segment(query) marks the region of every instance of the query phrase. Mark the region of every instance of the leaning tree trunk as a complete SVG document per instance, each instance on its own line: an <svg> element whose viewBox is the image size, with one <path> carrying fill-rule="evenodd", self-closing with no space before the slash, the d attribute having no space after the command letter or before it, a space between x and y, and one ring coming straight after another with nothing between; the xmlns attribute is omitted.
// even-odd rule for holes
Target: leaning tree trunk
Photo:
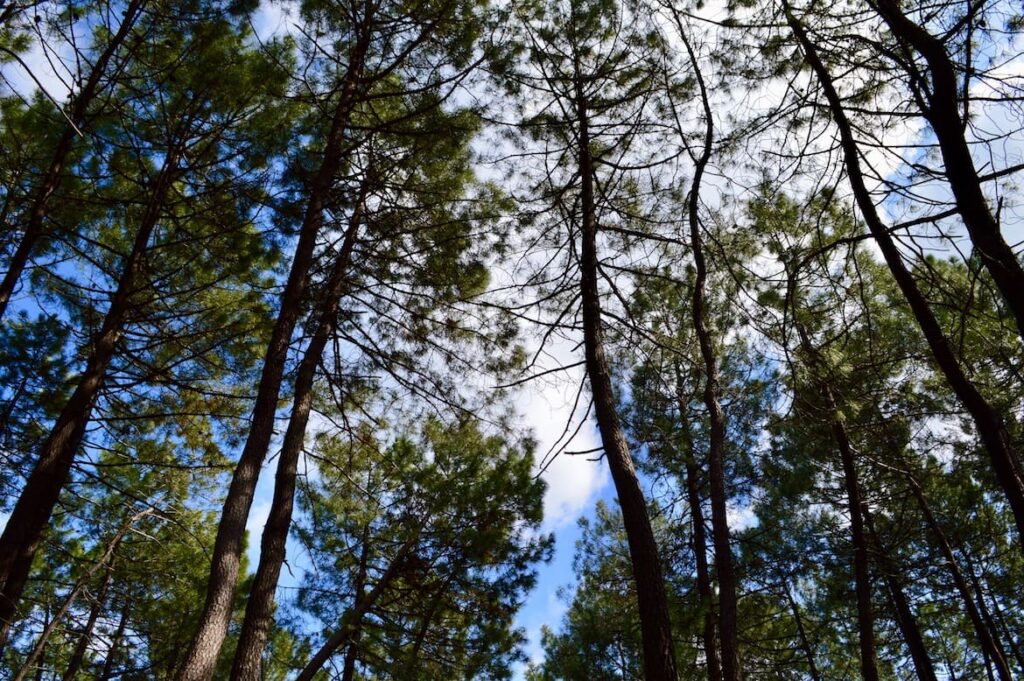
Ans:
<svg viewBox="0 0 1024 681"><path fill-rule="evenodd" d="M966 375L939 323L904 262L898 247L875 208L861 170L857 144L834 82L803 26L792 13L788 3L784 1L783 5L789 25L804 51L805 58L815 73L826 97L834 121L838 127L848 176L858 205L865 221L924 335L937 364L962 405L969 413L988 454L997 480L1004 491L1015 518L1019 541L1024 549L1024 483L1019 472L1016 453L1007 430L1000 416Z"/></svg>
<svg viewBox="0 0 1024 681"><path fill-rule="evenodd" d="M128 618L130 610L130 602L126 602L125 606L122 611L119 621L106 654L103 666L98 677L98 681L107 681L113 677L125 631L127 627Z"/></svg>
<svg viewBox="0 0 1024 681"><path fill-rule="evenodd" d="M602 444L616 489L629 548L637 597L642 641L644 674L647 681L676 681L677 673L666 592L660 559L645 501L617 412L603 340L600 297L598 282L597 225L593 183L594 168L590 148L587 107L582 90L582 76L576 63L577 122L579 126L579 168L582 186L582 226L580 259L582 312L586 368L589 379Z"/></svg>
<svg viewBox="0 0 1024 681"><path fill-rule="evenodd" d="M898 627L910 653L917 677L922 681L937 681L935 667L927 650L921 629L905 592L896 575L898 567L882 543L870 511L865 504L864 511L865 524L875 551L877 562L889 593Z"/></svg>
<svg viewBox="0 0 1024 681"><path fill-rule="evenodd" d="M989 206L965 136L965 122L960 114L958 99L958 81L955 68L943 42L906 16L894 0L877 0L873 4L896 38L921 54L927 64L931 87L927 95L927 105L923 112L937 138L944 163L947 179L959 213L982 262L1005 299L1015 319L1019 332L1024 340L1024 269L1013 249L1004 239L998 223Z"/></svg>
<svg viewBox="0 0 1024 681"><path fill-rule="evenodd" d="M327 662L337 649L349 643L360 629L363 617L376 603L397 576L404 561L418 541L418 531L402 544L370 592L362 593L357 592L357 598L353 608L344 615L341 625L335 633L331 635L297 676L295 681L312 681L313 677Z"/></svg>
<svg viewBox="0 0 1024 681"><path fill-rule="evenodd" d="M99 92L101 81L105 75L110 61L123 44L139 16L145 0L130 0L124 8L121 24L97 58L79 92L73 97L65 128L59 137L49 164L44 172L38 186L30 199L28 221L18 244L8 263L8 269L0 282L0 320L4 317L8 304L36 244L45 233L45 221L52 195L58 188L62 178L61 174L74 145L74 141L85 121L88 109ZM12 1L8 7L16 6Z"/></svg>
<svg viewBox="0 0 1024 681"><path fill-rule="evenodd" d="M980 614L969 587L957 562L951 546L945 534L934 515L918 483L908 471L905 476L925 519L927 525L939 547L947 568L953 579L962 603L974 628L975 634L982 649L994 663L1001 681L1012 681L1012 676L1005 656L998 646L998 634L989 627Z"/></svg>
<svg viewBox="0 0 1024 681"><path fill-rule="evenodd" d="M783 590L792 613L797 630L798 636L808 664L808 671L813 681L821 681L821 675L817 665L813 647L808 637L798 605L785 578L782 578L782 584Z"/></svg>
<svg viewBox="0 0 1024 681"><path fill-rule="evenodd" d="M339 253L336 257L320 306L316 328L297 370L291 414L278 462L273 498L267 522L263 530L259 564L253 580L232 668L231 678L240 681L261 678L262 658L273 616L274 595L285 557L287 540L291 524L298 465L305 440L305 434L312 405L314 380L325 347L335 329L341 300L348 286L351 258L359 230L368 179L364 181Z"/></svg>
<svg viewBox="0 0 1024 681"><path fill-rule="evenodd" d="M178 681L206 681L211 678L226 635L235 598L247 520L261 469L270 446L288 350L308 286L309 270L312 264L316 239L323 223L325 206L336 175L342 162L344 137L356 99L371 34L372 16L369 9L359 32L359 38L350 55L349 64L335 109L319 169L314 178L287 282L281 296L279 312L266 350L248 435L231 480L223 506L214 546L205 602L198 626L178 675Z"/></svg>
<svg viewBox="0 0 1024 681"><path fill-rule="evenodd" d="M128 317L133 308L132 300L150 238L159 218L169 189L178 173L179 158L182 151L180 144L168 152L144 210L131 250L126 260L108 310L100 330L95 336L85 369L74 391L66 403L41 448L38 460L13 509L0 541L0 650L6 641L32 562L71 469L91 416L96 399L105 383L107 371L114 356Z"/></svg>
<svg viewBox="0 0 1024 681"><path fill-rule="evenodd" d="M112 579L112 572L109 567L105 573L98 593L94 599L85 625L79 636L76 646L65 670L61 677L61 681L73 681L78 675L92 641L95 626L106 604L106 599L110 583Z"/></svg>

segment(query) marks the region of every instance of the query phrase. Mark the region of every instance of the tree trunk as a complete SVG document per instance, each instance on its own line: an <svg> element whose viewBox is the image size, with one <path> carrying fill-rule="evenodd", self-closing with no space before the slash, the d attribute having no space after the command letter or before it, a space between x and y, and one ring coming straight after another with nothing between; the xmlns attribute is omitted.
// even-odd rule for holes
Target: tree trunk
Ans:
<svg viewBox="0 0 1024 681"><path fill-rule="evenodd" d="M937 320L902 259L902 255L875 208L861 172L857 146L852 129L830 75L801 23L794 17L788 3L783 2L786 18L804 52L807 61L816 74L824 92L834 120L839 130L847 171L856 200L866 223L924 335L938 366L961 403L971 416L980 437L989 455L995 476L1005 493L1015 518L1019 541L1024 549L1024 482L1019 474L1016 453L1000 416L965 374Z"/></svg>
<svg viewBox="0 0 1024 681"><path fill-rule="evenodd" d="M335 110L320 166L312 185L288 279L280 301L280 307L266 352L246 443L234 471L223 506L214 547L205 603L198 626L178 676L178 681L206 681L211 678L225 637L234 603L246 524L261 469L270 445L288 351L308 285L308 276L329 193L342 160L343 140L355 102L371 34L372 3L367 3L359 38L350 55L349 64Z"/></svg>
<svg viewBox="0 0 1024 681"><path fill-rule="evenodd" d="M113 677L114 673L114 666L117 661L119 651L126 627L130 608L130 602L126 602L121 614L120 620L113 636L102 668L97 681L107 681Z"/></svg>
<svg viewBox="0 0 1024 681"><path fill-rule="evenodd" d="M0 651L6 640L34 557L67 478L91 417L95 401L105 382L107 370L114 357L124 326L133 307L132 298L136 291L138 277L151 234L157 223L168 191L177 173L182 141L178 147L169 150L154 186L101 328L95 337L84 371L74 391L66 403L41 448L37 463L24 486L0 540Z"/></svg>
<svg viewBox="0 0 1024 681"><path fill-rule="evenodd" d="M335 260L320 307L316 328L298 368L290 418L279 459L271 508L262 535L259 565L253 580L230 678L240 681L260 678L263 653L273 616L274 595L285 555L293 507L298 464L305 441L305 433L311 409L314 382L323 351L335 328L341 300L349 284L349 268L361 221L368 180L364 181L340 251Z"/></svg>
<svg viewBox="0 0 1024 681"><path fill-rule="evenodd" d="M676 681L677 673L666 592L659 555L644 498L616 409L604 347L598 279L597 226L593 187L593 163L591 158L587 109L582 90L582 76L576 63L577 121L579 125L579 168L582 185L581 290L586 370L588 375L602 444L616 489L628 542L637 597L643 647L644 673L647 681Z"/></svg>
<svg viewBox="0 0 1024 681"><path fill-rule="evenodd" d="M728 526L725 472L726 422L719 398L720 386L717 360L712 333L709 327L705 291L708 272L704 256L699 213L700 188L704 171L711 155L714 132L712 114L702 75L696 64L696 58L684 37L700 90L704 110L705 128L702 151L695 165L694 175L687 199L689 235L695 269L691 309L693 326L698 339L705 372L705 387L703 398L710 420L709 469L713 543L719 590L719 629L723 677L725 681L738 681L742 676L738 647L737 587Z"/></svg>
<svg viewBox="0 0 1024 681"><path fill-rule="evenodd" d="M997 645L998 636L983 620L946 536L936 519L918 483L908 472L905 476L923 514L930 531L938 544L947 568L952 576L962 603L972 623L979 644L996 666L1000 681L1012 681L1012 675L1004 655Z"/></svg>
<svg viewBox="0 0 1024 681"><path fill-rule="evenodd" d="M882 544L869 509L864 506L864 520L876 553L878 565L882 572L895 614L897 625L907 646L918 677L922 681L938 681L934 665L928 653L919 624L903 588L896 577L897 567L886 549Z"/></svg>
<svg viewBox="0 0 1024 681"><path fill-rule="evenodd" d="M115 553L128 530L139 518L150 513L148 509L132 516L115 534L108 543L104 552L96 562L82 575L77 579L64 601L44 628L39 637L32 651L28 655L19 672L14 675L11 681L23 681L29 674L36 661L41 659L45 645L60 623L71 608L86 585L101 568L108 568L103 583L104 592L110 579L109 562ZM94 623L96 618L94 614L98 609L94 607L90 615L89 630Z"/></svg>
<svg viewBox="0 0 1024 681"><path fill-rule="evenodd" d="M363 617L376 603L398 573L400 567L418 539L418 532L404 542L372 589L367 593L357 598L353 609L345 613L340 627L318 650L299 674L294 681L311 681L313 677L326 663L337 649L350 642L361 626Z"/></svg>
<svg viewBox="0 0 1024 681"><path fill-rule="evenodd" d="M866 536L864 524L864 503L862 499L853 451L844 425L838 416L838 410L831 390L826 384L821 390L832 419L831 429L840 453L849 511L852 541L859 640L862 675L865 681L879 681L874 634L874 615L871 599L871 588Z"/></svg>
<svg viewBox="0 0 1024 681"><path fill-rule="evenodd" d="M782 586L793 615L801 645L807 659L809 674L813 681L820 681L821 676L816 663L816 659L813 648L810 642L803 624L803 620L797 603L792 594L787 582L783 578Z"/></svg>
<svg viewBox="0 0 1024 681"><path fill-rule="evenodd" d="M922 113L929 122L937 138L944 163L947 179L957 207L973 244L1013 314L1020 334L1024 340L1024 269L1013 249L1005 240L986 199L964 132L964 121L960 115L958 99L958 82L956 71L943 42L906 16L894 0L877 0L873 4L897 39L909 45L924 57L929 69L931 86L927 95L928 105Z"/></svg>
<svg viewBox="0 0 1024 681"><path fill-rule="evenodd" d="M61 681L73 681L76 677L81 668L89 646L92 641L92 635L97 621L105 605L107 593L113 572L109 568L105 574L98 594L93 601L85 626L82 631L67 667L61 677Z"/></svg>
<svg viewBox="0 0 1024 681"><path fill-rule="evenodd" d="M10 299L25 268L34 247L45 231L45 221L51 197L61 183L61 173L73 146L75 136L80 134L80 127L84 125L88 109L98 93L100 82L104 76L110 61L124 42L139 16L145 0L130 0L124 8L121 24L97 58L79 93L72 98L70 110L67 115L68 123L57 142L53 155L32 198L28 222L25 227L22 237L8 263L8 270L0 282L0 320L4 317Z"/></svg>
<svg viewBox="0 0 1024 681"><path fill-rule="evenodd" d="M677 400L680 413L680 427L688 451L684 452L686 472L686 487L693 528L693 549L695 557L697 577L697 590L704 619L703 640L709 681L722 681L722 672L716 632L716 622L714 602L707 556L707 545L705 531L705 523L699 487L698 470L686 416L686 401L683 393L679 368L677 366Z"/></svg>

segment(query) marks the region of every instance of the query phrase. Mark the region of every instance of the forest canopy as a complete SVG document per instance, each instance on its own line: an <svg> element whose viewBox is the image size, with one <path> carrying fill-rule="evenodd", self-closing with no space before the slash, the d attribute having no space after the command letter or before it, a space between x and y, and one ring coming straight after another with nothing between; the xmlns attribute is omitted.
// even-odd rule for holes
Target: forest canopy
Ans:
<svg viewBox="0 0 1024 681"><path fill-rule="evenodd" d="M1024 12L1006 0L717 0L11 0L0 8L0 680L517 679L529 681L810 679L883 681L1024 678ZM560 580L562 606L534 632L521 619L540 578ZM579 495L570 533L552 498ZM587 484L604 470L612 483L601 500ZM571 570L555 571L555 549L572 552ZM530 407L545 389L566 403Z"/></svg>

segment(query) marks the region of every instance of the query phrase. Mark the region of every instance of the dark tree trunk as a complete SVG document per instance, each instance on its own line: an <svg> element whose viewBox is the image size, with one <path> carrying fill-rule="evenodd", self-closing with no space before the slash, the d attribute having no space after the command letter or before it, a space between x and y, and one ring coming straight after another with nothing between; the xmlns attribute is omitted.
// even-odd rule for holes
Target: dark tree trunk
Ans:
<svg viewBox="0 0 1024 681"><path fill-rule="evenodd" d="M349 65L338 99L320 166L312 185L288 279L280 300L280 307L266 352L247 439L233 474L223 506L214 547L205 603L198 626L178 676L178 681L206 681L211 678L226 635L235 596L246 524L261 469L272 438L281 385L291 339L301 311L317 236L323 223L325 204L342 159L344 137L354 105L371 34L372 5L368 3L359 39L350 55Z"/></svg>
<svg viewBox="0 0 1024 681"><path fill-rule="evenodd" d="M939 547L948 570L953 579L962 603L971 621L980 646L993 661L1001 681L1013 681L1005 656L997 644L998 636L983 620L946 536L934 515L917 481L908 473L906 478L925 519L930 531Z"/></svg>
<svg viewBox="0 0 1024 681"><path fill-rule="evenodd" d="M982 262L1005 299L1014 317L1020 334L1024 339L1024 269L1012 248L1005 240L985 197L979 177L964 134L964 121L960 114L958 99L958 81L955 68L943 42L906 16L894 0L878 0L873 4L896 38L912 47L925 59L929 70L931 87L927 95L927 105L923 113L936 135L944 163L947 179L959 212Z"/></svg>
<svg viewBox="0 0 1024 681"><path fill-rule="evenodd" d="M705 288L708 273L704 256L699 213L699 192L704 171L711 155L713 139L713 118L700 69L695 69L704 107L705 132L702 152L697 161L687 202L690 244L696 273L693 288L691 309L693 326L698 339L705 372L705 386L703 398L710 420L709 471L713 543L719 590L719 626L722 672L725 681L738 681L742 676L738 647L737 587L727 519L727 493L725 485L726 420L719 400L720 386L717 358L711 331L708 322ZM691 62L697 63L691 50Z"/></svg>
<svg viewBox="0 0 1024 681"><path fill-rule="evenodd" d="M81 378L40 449L38 460L13 509L0 541L0 651L6 640L34 557L69 474L91 417L96 398L104 385L108 368L115 355L125 324L133 308L132 299L138 285L137 281L151 234L157 223L168 191L178 172L179 147L169 151L154 186L101 328L96 335Z"/></svg>
<svg viewBox="0 0 1024 681"><path fill-rule="evenodd" d="M831 430L840 454L850 517L860 653L862 674L865 681L879 681L874 633L874 614L871 599L871 590L867 538L864 525L864 503L862 499L854 455L844 424L838 417L838 410L832 393L826 384L821 391L832 418Z"/></svg>
<svg viewBox="0 0 1024 681"><path fill-rule="evenodd" d="M113 677L121 645L126 628L130 609L130 602L126 602L124 607L116 630L113 636L102 668L97 681L107 681Z"/></svg>
<svg viewBox="0 0 1024 681"><path fill-rule="evenodd" d="M794 618L794 620L804 653L808 663L808 671L813 681L820 681L821 676L816 663L816 658L813 647L807 635L800 612L799 607L791 591L787 582L783 578L782 585L783 589Z"/></svg>
<svg viewBox="0 0 1024 681"><path fill-rule="evenodd" d="M688 451L684 452L686 475L686 487L693 528L693 549L695 557L697 577L697 590L704 620L703 627L703 640L709 681L722 681L722 672L717 640L715 611L709 567L707 559L707 546L705 530L705 522L699 486L699 474L686 416L686 403L681 384L680 372L677 366L677 399L680 416L680 428Z"/></svg>
<svg viewBox="0 0 1024 681"><path fill-rule="evenodd" d="M335 260L323 298L320 302L316 328L298 368L294 388L292 409L277 468L273 498L267 522L263 530L259 564L253 580L232 668L231 678L240 681L260 678L263 654L273 615L274 596L284 559L291 522L298 465L305 441L305 435L312 404L314 382L323 351L335 328L341 300L349 283L349 268L360 225L366 186L364 181L340 251Z"/></svg>
<svg viewBox="0 0 1024 681"><path fill-rule="evenodd" d="M99 91L101 81L105 75L110 61L123 44L139 16L145 0L130 0L124 8L121 24L97 58L79 92L73 97L68 115L68 123L57 142L51 161L43 174L39 185L30 200L29 218L17 247L8 264L8 269L0 283L0 320L4 317L8 304L36 244L45 232L45 221L51 197L60 184L62 170L73 147L76 135L80 134L79 128L84 125L88 110Z"/></svg>
<svg viewBox="0 0 1024 681"><path fill-rule="evenodd" d="M1015 450L1001 418L963 371L943 331L903 260L899 249L878 214L862 175L857 145L841 99L827 70L802 24L795 18L788 4L784 4L787 20L803 50L807 61L817 76L840 134L847 172L858 205L865 221L924 335L939 368L961 403L971 416L980 437L989 455L995 476L1005 493L1015 518L1019 541L1024 549L1024 482L1019 474Z"/></svg>
<svg viewBox="0 0 1024 681"><path fill-rule="evenodd" d="M643 650L644 673L647 681L676 681L677 673L666 592L660 560L644 497L617 413L604 346L598 281L597 226L593 184L594 169L590 149L587 108L582 91L582 77L576 64L577 121L579 128L579 165L582 187L582 224L580 261L582 310L584 332L585 364L593 398L594 408L603 447L615 486L628 542L637 597Z"/></svg>
<svg viewBox="0 0 1024 681"><path fill-rule="evenodd" d="M86 623L82 631L67 667L61 677L61 681L73 681L79 673L89 646L92 641L92 637L95 625L106 603L106 597L113 572L108 569L105 573L99 591L93 600Z"/></svg>
<svg viewBox="0 0 1024 681"><path fill-rule="evenodd" d="M878 566L882 573L893 608L898 627L911 655L917 677L923 681L937 681L935 667L927 650L919 624L905 592L896 575L898 568L886 548L882 544L871 513L865 505L864 510L864 520L875 550Z"/></svg>

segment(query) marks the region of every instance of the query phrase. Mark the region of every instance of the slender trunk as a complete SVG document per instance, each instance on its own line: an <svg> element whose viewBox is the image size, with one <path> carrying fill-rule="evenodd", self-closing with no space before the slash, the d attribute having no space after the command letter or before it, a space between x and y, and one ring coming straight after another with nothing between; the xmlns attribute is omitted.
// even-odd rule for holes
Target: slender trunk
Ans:
<svg viewBox="0 0 1024 681"><path fill-rule="evenodd" d="M1019 542L1024 549L1024 482L1019 474L1015 451L1001 418L965 374L937 320L902 259L900 251L875 208L861 172L857 143L830 74L820 58L805 29L792 13L788 3L783 2L787 20L803 50L807 61L816 74L829 104L833 119L839 130L848 176L863 217L924 335L938 366L961 403L971 416L980 437L989 455L996 478L1006 494L1016 522Z"/></svg>
<svg viewBox="0 0 1024 681"><path fill-rule="evenodd" d="M298 368L294 388L292 409L277 468L272 504L262 536L259 565L253 580L230 677L239 681L261 678L262 657L273 616L274 596L285 554L292 514L298 465L305 440L305 435L312 404L314 382L323 351L335 328L341 300L349 283L349 268L360 225L368 181L364 181L340 251L335 260L320 307L316 328Z"/></svg>
<svg viewBox="0 0 1024 681"><path fill-rule="evenodd" d="M178 173L178 164L181 148L180 144L168 152L154 186L101 328L95 337L83 374L40 449L37 463L24 486L0 540L0 651L6 641L34 557L67 478L91 417L96 398L104 385L108 368L113 359L126 322L133 308L132 299L138 285L138 279L151 234L157 223L168 191Z"/></svg>
<svg viewBox="0 0 1024 681"><path fill-rule="evenodd" d="M1001 607L997 599L993 597L992 602L994 612L994 616L999 622L1001 626L1003 634L1019 670L1024 674L1024 654L1017 642L1017 634L1012 631L1007 623ZM999 641L999 628L993 619L989 619L992 623L992 628L993 634L996 638L996 644L1003 653L1004 659L1006 656L1005 651ZM979 591L979 598L983 599L982 595Z"/></svg>
<svg viewBox="0 0 1024 681"><path fill-rule="evenodd" d="M311 681L316 673L324 666L337 649L350 642L360 627L363 617L376 603L398 573L400 567L418 539L418 532L401 546L382 575L372 589L361 598L357 598L354 608L346 613L339 628L321 647L313 656L294 681Z"/></svg>
<svg viewBox="0 0 1024 681"><path fill-rule="evenodd" d="M978 641L981 647L994 662L1001 681L1012 681L1012 675L1004 655L997 644L998 636L983 620L946 536L934 515L917 481L908 472L905 476L923 514L930 531L938 544L947 568L953 579L962 602L974 629Z"/></svg>
<svg viewBox="0 0 1024 681"><path fill-rule="evenodd" d="M359 650L358 642L359 632L353 634L346 650L341 681L353 681Z"/></svg>
<svg viewBox="0 0 1024 681"><path fill-rule="evenodd" d="M919 624L903 588L896 576L898 568L881 542L870 510L865 505L864 510L865 524L876 553L878 565L882 572L894 611L897 625L908 648L918 678L924 681L937 681L934 665L928 653Z"/></svg>
<svg viewBox="0 0 1024 681"><path fill-rule="evenodd" d="M798 605L790 590L788 583L783 579L782 585L786 597L793 615L801 645L807 659L809 674L813 681L820 681L821 676L816 663L816 657L814 653L813 647L810 642L805 629Z"/></svg>
<svg viewBox="0 0 1024 681"><path fill-rule="evenodd" d="M831 429L840 454L848 504L853 550L853 560L861 666L863 678L867 681L879 681L874 633L874 615L871 599L871 588L866 535L864 524L864 504L861 495L853 450L844 425L838 416L838 410L831 390L826 384L821 391L832 418Z"/></svg>
<svg viewBox="0 0 1024 681"><path fill-rule="evenodd" d="M130 607L130 602L126 602L121 614L120 620L113 636L102 668L97 681L108 681L114 674L114 667L117 661L121 644L127 624Z"/></svg>
<svg viewBox="0 0 1024 681"><path fill-rule="evenodd" d="M73 681L76 677L82 666L85 656L92 641L92 635L97 621L106 603L106 598L112 576L112 572L109 568L105 573L100 589L92 604L85 626L82 631L67 667L61 677L61 681Z"/></svg>
<svg viewBox="0 0 1024 681"><path fill-rule="evenodd" d="M931 88L927 95L927 106L923 113L935 133L943 159L948 182L964 224L987 270L1006 301L1014 317L1020 334L1024 339L1024 269L1013 249L1004 239L998 223L989 206L964 133L965 126L959 110L958 95L958 80L955 68L943 42L906 16L894 0L877 0L873 4L897 39L906 43L923 56L928 66Z"/></svg>
<svg viewBox="0 0 1024 681"><path fill-rule="evenodd" d="M582 225L580 262L582 310L586 367L602 444L616 489L630 552L634 582L637 594L642 641L645 678L649 681L676 681L677 673L666 592L660 560L644 497L617 413L603 341L600 296L598 282L597 226L593 182L594 169L590 149L587 106L582 91L582 76L576 63L577 119L579 126L579 167L582 185Z"/></svg>
<svg viewBox="0 0 1024 681"><path fill-rule="evenodd" d="M309 269L312 263L316 239L323 222L325 205L336 174L341 164L344 137L354 105L371 34L373 2L367 4L359 39L350 55L349 65L335 110L320 166L312 185L289 275L280 300L280 308L265 355L247 439L233 474L223 506L213 552L205 602L198 626L178 676L178 681L206 681L211 678L225 637L234 603L246 525L260 471L270 445L288 350L307 290Z"/></svg>
<svg viewBox="0 0 1024 681"><path fill-rule="evenodd" d="M104 591L109 580L109 561L116 552L125 535L131 526L141 517L148 514L148 510L132 516L115 534L108 543L104 552L96 562L82 575L78 578L65 599L41 633L34 647L27 657L20 671L13 676L11 681L23 681L29 674L32 668L41 657L46 644L60 623L71 608L86 585L101 568L108 568L104 581ZM96 618L90 615L90 629Z"/></svg>
<svg viewBox="0 0 1024 681"><path fill-rule="evenodd" d="M693 549L695 557L697 576L697 590L700 601L700 608L704 618L703 639L709 681L722 681L722 672L716 632L716 622L714 602L707 556L707 545L705 531L705 523L699 488L698 471L686 416L686 403L682 389L680 373L677 366L677 400L680 413L680 428L688 451L685 452L686 486L693 528Z"/></svg>
<svg viewBox="0 0 1024 681"><path fill-rule="evenodd" d="M1000 658L1007 661L1007 655L1001 644L997 626L992 615L987 606L987 601L982 584L966 551L964 555L967 562L968 571L976 596L976 602L981 616L987 627L993 634L993 641ZM995 655L983 649L987 659L991 659L995 663ZM1014 646L1012 632L1007 632L1010 643ZM1022 663L1018 652L1015 648L1017 662ZM992 602L998 608L997 601L993 597Z"/></svg>
<svg viewBox="0 0 1024 681"><path fill-rule="evenodd" d="M705 131L702 151L697 161L691 186L687 199L689 235L695 270L691 307L692 321L698 340L705 373L704 403L710 419L709 468L713 544L719 589L719 630L723 677L725 681L738 681L742 676L738 647L737 587L728 526L725 476L726 421L719 399L720 387L718 361L708 320L705 287L708 273L703 251L699 210L700 191L703 174L711 155L714 133L712 112L701 72L696 66L696 58L684 36L683 40L693 63L704 109Z"/></svg>
<svg viewBox="0 0 1024 681"><path fill-rule="evenodd" d="M8 270L0 281L0 320L4 317L9 301L26 266L35 245L45 232L45 220L49 206L49 201L61 182L61 173L74 144L75 137L80 134L79 128L84 124L88 109L99 92L101 83L110 61L124 42L139 16L145 0L130 0L124 9L121 24L97 58L81 89L73 99L68 114L68 123L57 142L53 155L30 202L29 217L22 236L8 264Z"/></svg>

